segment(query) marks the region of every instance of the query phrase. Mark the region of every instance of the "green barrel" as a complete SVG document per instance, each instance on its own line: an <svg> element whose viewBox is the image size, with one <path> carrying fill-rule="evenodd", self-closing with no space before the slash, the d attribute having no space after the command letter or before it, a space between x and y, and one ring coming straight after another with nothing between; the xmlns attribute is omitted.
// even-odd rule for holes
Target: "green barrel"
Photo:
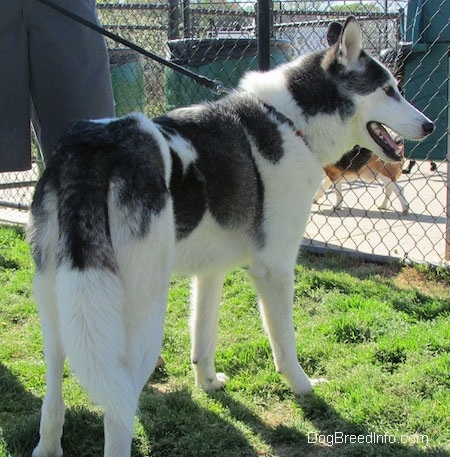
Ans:
<svg viewBox="0 0 450 457"><path fill-rule="evenodd" d="M406 98L435 122L436 130L428 137L419 143L405 141L405 155L412 158L432 160L445 160L448 152L448 128L450 119L449 106L449 86L448 82L449 66L450 24L450 0L409 0L407 7L407 20L406 41L410 43L411 49L404 62L405 73L404 78L404 90Z"/></svg>
<svg viewBox="0 0 450 457"><path fill-rule="evenodd" d="M407 19L406 40L416 46L420 43L446 43L450 42L450 0L408 0L407 5Z"/></svg>
<svg viewBox="0 0 450 457"><path fill-rule="evenodd" d="M121 116L134 111L143 111L146 103L144 78L141 55L129 49L109 49L110 61L110 69L115 105L116 115Z"/></svg>
<svg viewBox="0 0 450 457"><path fill-rule="evenodd" d="M172 40L167 43L172 61L196 73L211 79L220 81L225 87L234 88L244 73L250 69L256 70L258 66L257 51L257 40L242 38L214 38L210 39L188 39ZM166 69L165 93L166 97L166 106L168 110L207 100L212 100L218 98L218 94L213 94L209 89L201 86L192 79L171 69ZM272 40L271 45L271 67L289 61L292 56L292 46L288 40Z"/></svg>
<svg viewBox="0 0 450 457"><path fill-rule="evenodd" d="M413 50L407 58L405 63L404 90L405 96L410 102L434 121L436 129L431 135L419 143L405 140L405 156L409 158L430 160L437 161L446 159L448 149L449 101L449 89L448 80L449 68L448 43L436 43L426 51Z"/></svg>

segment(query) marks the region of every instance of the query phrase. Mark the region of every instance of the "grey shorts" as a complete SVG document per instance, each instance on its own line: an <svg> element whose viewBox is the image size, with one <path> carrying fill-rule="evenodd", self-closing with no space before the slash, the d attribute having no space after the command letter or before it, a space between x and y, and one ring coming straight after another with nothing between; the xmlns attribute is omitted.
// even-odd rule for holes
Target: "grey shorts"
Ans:
<svg viewBox="0 0 450 457"><path fill-rule="evenodd" d="M114 103L111 85L108 54L103 37L35 0L15 0L2 3L0 18L0 120L0 171L26 170L31 166L30 141L30 119L37 134L44 157L48 159L60 135L73 120L112 117L114 113ZM95 0L53 0L90 21L97 21Z"/></svg>

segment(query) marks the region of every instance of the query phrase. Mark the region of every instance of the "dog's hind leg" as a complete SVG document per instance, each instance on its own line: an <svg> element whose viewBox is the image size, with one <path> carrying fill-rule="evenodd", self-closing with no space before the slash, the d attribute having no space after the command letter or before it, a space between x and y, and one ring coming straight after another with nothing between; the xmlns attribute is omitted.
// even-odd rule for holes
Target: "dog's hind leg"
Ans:
<svg viewBox="0 0 450 457"><path fill-rule="evenodd" d="M383 188L384 193L384 197L383 201L378 207L378 209L382 210L386 210L388 205L390 202L390 197L392 193L392 188L389 188L385 185Z"/></svg>
<svg viewBox="0 0 450 457"><path fill-rule="evenodd" d="M390 200L390 196L394 193L398 198L400 202L402 209L402 215L407 215L409 211L409 204L404 195L403 190L398 184L398 183L385 176L380 174L379 177L383 182L384 184L385 198L381 204L378 208L383 210L387 209L387 206Z"/></svg>
<svg viewBox="0 0 450 457"><path fill-rule="evenodd" d="M302 395L311 392L312 386L324 380L312 380L308 378L298 361L297 356L295 334L293 320L293 300L294 280L293 265L291 269L281 265L277 266L269 262L253 264L250 273L260 297L260 305L263 322L269 338L273 353L275 365L278 372L283 375L296 395Z"/></svg>
<svg viewBox="0 0 450 457"><path fill-rule="evenodd" d="M125 291L126 301L124 317L126 326L127 344L127 351L126 362L136 388L138 396L155 367L161 350L168 290L170 278L174 260L174 244L175 236L171 229L173 225L173 217L171 211L167 211L163 214L158 216L158 220L153 223L149 234L142 238L133 240L127 243L119 242L115 243L115 250Z"/></svg>
<svg viewBox="0 0 450 457"><path fill-rule="evenodd" d="M192 345L191 354L191 358L194 368L196 385L207 391L212 390L217 390L223 387L228 378L224 374L215 372L214 355L217 340L219 313L221 295L225 274L224 272L201 273L192 279L191 305L191 341Z"/></svg>
<svg viewBox="0 0 450 457"><path fill-rule="evenodd" d="M54 275L54 271L49 272L50 268L46 270L37 272L34 279L34 289L35 299L38 304L44 343L44 350L47 370L46 375L47 390L42 405L40 428L40 440L32 455L34 457L61 457L63 453L61 446L61 438L63 430L64 416L64 403L62 395L62 382L64 363L65 359L60 336L56 306Z"/></svg>

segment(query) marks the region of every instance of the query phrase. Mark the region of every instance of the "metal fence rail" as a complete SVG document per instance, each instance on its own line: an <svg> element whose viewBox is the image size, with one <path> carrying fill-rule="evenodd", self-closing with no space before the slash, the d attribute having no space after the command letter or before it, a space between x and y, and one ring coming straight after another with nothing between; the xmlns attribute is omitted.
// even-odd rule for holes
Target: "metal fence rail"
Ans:
<svg viewBox="0 0 450 457"><path fill-rule="evenodd" d="M441 263L450 258L448 212L448 169L449 99L448 62L450 0L375 1L371 2L339 1L287 1L270 1L271 66L287 61L299 55L326 47L326 30L331 21L342 21L349 13L358 16L363 33L363 44L367 50L381 59L396 73L406 97L436 122L437 131L422 144L405 143L405 170L416 161L409 174L399 174L394 187L402 190L409 207L408 215L394 194L385 209L379 209L385 187L379 171L368 183L361 180L342 181L343 202L340 210L335 207L336 197L333 188L328 189L323 198L314 204L303 243L310 248L328 248L361 253L371 256L394 257L422 262ZM257 47L258 3L245 1L211 1L207 3L184 0L169 0L165 3L126 1L98 2L100 22L109 30L212 79L218 79L232 88L246 70L258 68ZM171 108L219 96L188 79L108 40L111 59L111 72L118 116L137 109L151 116L158 115ZM0 207L9 208L7 217L0 208L0 218L14 219L16 213L10 208L26 210L30 202L33 184L38 174L36 166L31 172L18 174L0 174Z"/></svg>

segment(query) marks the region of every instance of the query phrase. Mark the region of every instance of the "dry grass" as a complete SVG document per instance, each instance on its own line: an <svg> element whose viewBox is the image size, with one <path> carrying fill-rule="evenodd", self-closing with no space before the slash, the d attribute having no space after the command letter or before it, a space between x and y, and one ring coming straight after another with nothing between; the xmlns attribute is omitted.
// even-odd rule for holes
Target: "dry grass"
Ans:
<svg viewBox="0 0 450 457"><path fill-rule="evenodd" d="M408 289L412 288L422 293L438 299L446 299L450 298L449 285L450 287L449 280L442 278L435 278L435 280L431 281L429 272L419 267L410 267L408 268L404 268L399 271L394 278L394 284L401 289Z"/></svg>

